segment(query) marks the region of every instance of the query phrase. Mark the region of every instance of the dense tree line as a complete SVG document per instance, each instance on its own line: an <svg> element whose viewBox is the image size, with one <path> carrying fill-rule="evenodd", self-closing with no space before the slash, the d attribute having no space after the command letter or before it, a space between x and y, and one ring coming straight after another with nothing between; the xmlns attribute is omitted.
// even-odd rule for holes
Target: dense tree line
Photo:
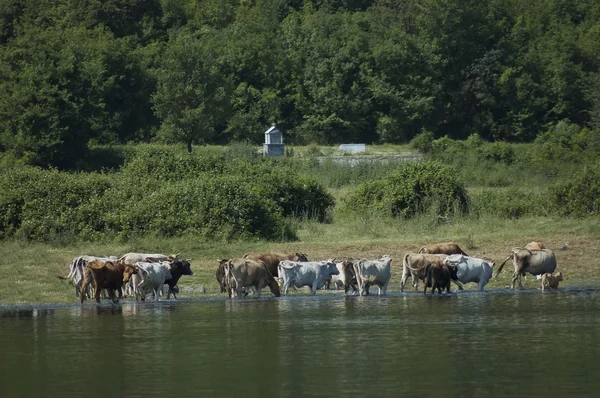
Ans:
<svg viewBox="0 0 600 398"><path fill-rule="evenodd" d="M600 2L593 0L126 0L9 0L0 3L0 151L4 162L18 161L31 164L75 168L91 143L107 144L159 141L191 145L245 140L260 143L265 129L275 121L286 133L286 142L331 144L341 142L406 143L425 129L437 137L464 138L476 133L485 140L527 142L562 121L594 130L600 127Z"/></svg>

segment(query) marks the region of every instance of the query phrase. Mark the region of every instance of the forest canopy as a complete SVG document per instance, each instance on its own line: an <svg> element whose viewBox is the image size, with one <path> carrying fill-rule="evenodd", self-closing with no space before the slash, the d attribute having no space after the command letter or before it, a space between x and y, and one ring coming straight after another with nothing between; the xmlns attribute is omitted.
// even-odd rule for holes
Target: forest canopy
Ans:
<svg viewBox="0 0 600 398"><path fill-rule="evenodd" d="M91 144L116 144L142 142L182 143L190 149L196 144L220 144L244 140L260 144L263 132L274 122L284 131L286 142L296 144L331 144L343 142L406 143L425 130L437 138L463 139L477 133L485 141L531 142L562 122L596 131L600 128L600 2L590 0L85 0L13 0L0 3L0 161L76 169Z"/></svg>

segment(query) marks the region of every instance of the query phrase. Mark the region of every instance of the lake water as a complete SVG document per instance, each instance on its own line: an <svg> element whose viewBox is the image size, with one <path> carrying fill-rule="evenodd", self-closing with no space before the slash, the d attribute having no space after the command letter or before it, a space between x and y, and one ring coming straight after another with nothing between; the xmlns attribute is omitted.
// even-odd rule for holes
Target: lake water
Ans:
<svg viewBox="0 0 600 398"><path fill-rule="evenodd" d="M600 370L600 296L596 290L566 289L557 293L492 291L483 293L469 292L441 297L424 296L417 293L391 295L384 297L344 297L337 294L237 300L221 299L151 303L93 304L61 306L0 307L0 397L256 397L300 397L323 396L351 397L455 397L505 396L516 397L596 397L600 382L596 377Z"/></svg>

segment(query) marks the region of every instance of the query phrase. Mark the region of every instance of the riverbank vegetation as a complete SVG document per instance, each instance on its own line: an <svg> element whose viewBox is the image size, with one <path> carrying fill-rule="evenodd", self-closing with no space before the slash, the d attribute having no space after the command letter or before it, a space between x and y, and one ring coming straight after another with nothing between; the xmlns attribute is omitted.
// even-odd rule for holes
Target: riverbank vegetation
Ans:
<svg viewBox="0 0 600 398"><path fill-rule="evenodd" d="M315 148L295 147L293 156L268 160L257 154L258 148L244 143L187 154L184 148L161 146L128 146L114 150L126 154L122 167L95 173L72 173L13 166L2 171L0 200L3 239L0 243L4 256L0 261L0 302L72 302L73 289L57 279L56 274L65 275L68 261L80 254L119 255L129 251L177 253L192 260L195 276L181 280L182 296L197 297L218 292L214 274L218 258L241 256L244 252L272 250L306 252L312 260L333 257L376 257L388 253L395 257L391 292L398 289L402 255L430 242L456 241L470 254L488 257L499 263L505 259L510 248L538 239L556 251L560 269L567 275L563 286L585 286L600 283L600 248L598 230L599 165L588 149L572 148L581 155L563 154L573 159L549 174L553 159L548 160L548 169L533 156L544 143L509 144L502 150L517 153L511 163L480 155L494 151L495 144L482 142L474 136L463 142L445 138L433 141L433 146L445 148L425 153L422 162L367 161L352 165L330 156L315 156ZM390 199L401 198L403 190L413 192L405 196L414 207L398 200L404 211L394 212ZM505 287L510 273L505 271L489 288ZM435 180L434 188L448 187L426 196L426 186ZM336 152L327 147L319 147L317 155ZM415 149L399 146L398 153ZM527 287L537 287L537 282L528 281ZM386 197L386 189L398 194ZM440 200L445 192L450 202Z"/></svg>

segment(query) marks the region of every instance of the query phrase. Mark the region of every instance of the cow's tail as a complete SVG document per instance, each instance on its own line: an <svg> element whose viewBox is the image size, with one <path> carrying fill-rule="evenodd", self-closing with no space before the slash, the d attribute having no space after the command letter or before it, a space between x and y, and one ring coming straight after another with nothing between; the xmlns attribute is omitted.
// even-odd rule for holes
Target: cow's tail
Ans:
<svg viewBox="0 0 600 398"><path fill-rule="evenodd" d="M513 255L514 254L511 254L503 261L497 270L495 277L499 276L498 275L502 270L505 264Z"/></svg>
<svg viewBox="0 0 600 398"><path fill-rule="evenodd" d="M403 258L403 267L405 267L409 270L413 272L419 272L420 269L411 267L409 263L408 258L410 255L410 253L407 253Z"/></svg>

